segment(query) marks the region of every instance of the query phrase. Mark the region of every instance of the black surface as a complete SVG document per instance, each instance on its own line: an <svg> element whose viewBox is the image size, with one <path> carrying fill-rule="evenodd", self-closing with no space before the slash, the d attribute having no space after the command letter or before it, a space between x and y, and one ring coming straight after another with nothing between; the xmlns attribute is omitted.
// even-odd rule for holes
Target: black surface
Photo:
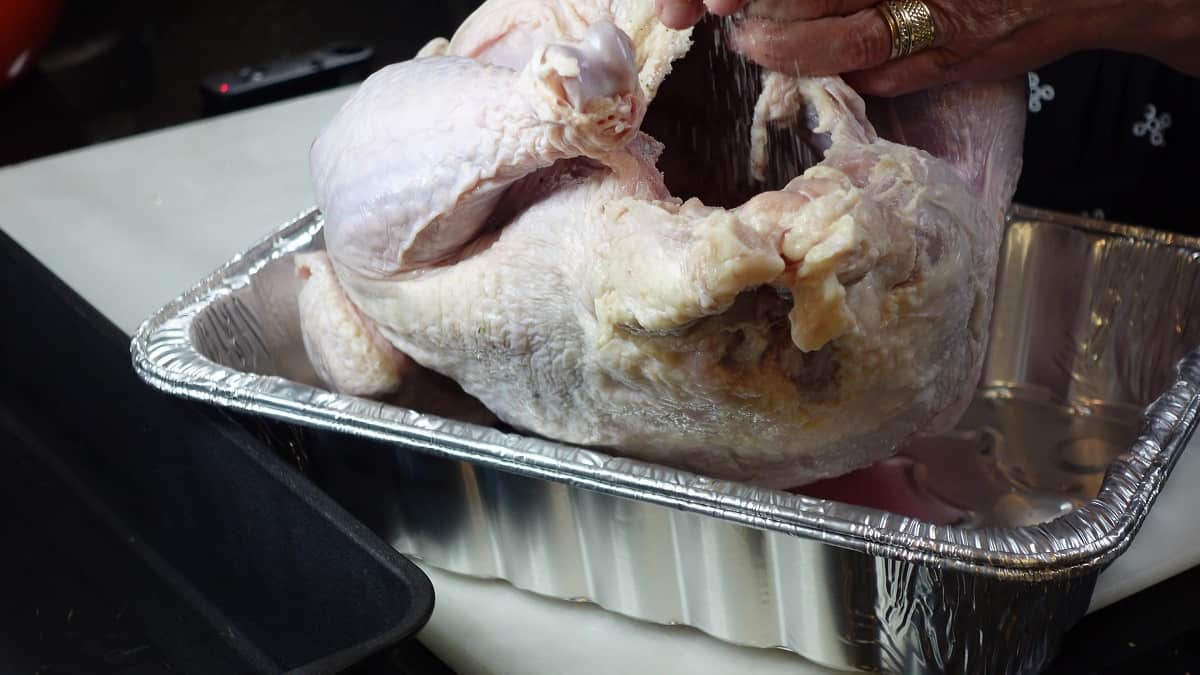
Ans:
<svg viewBox="0 0 1200 675"><path fill-rule="evenodd" d="M1194 568L1089 616L1067 634L1059 656L1047 675L1107 675L1153 673L1184 675L1200 673L1200 618L1197 607L1200 597L1200 568Z"/></svg>
<svg viewBox="0 0 1200 675"><path fill-rule="evenodd" d="M432 588L425 576L231 420L214 409L166 397L143 384L130 368L127 338L6 237L0 233L0 311L10 318L0 335L0 360L5 372L0 398L0 521L6 555L0 555L0 626L0 672L190 672L337 672L404 641L423 625L432 609Z"/></svg>

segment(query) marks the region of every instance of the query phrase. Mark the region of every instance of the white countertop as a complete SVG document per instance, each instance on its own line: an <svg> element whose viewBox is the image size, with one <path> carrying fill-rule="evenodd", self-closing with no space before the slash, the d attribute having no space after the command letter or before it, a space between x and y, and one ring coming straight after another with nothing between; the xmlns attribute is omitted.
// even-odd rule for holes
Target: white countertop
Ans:
<svg viewBox="0 0 1200 675"><path fill-rule="evenodd" d="M307 170L308 147L322 125L350 93L341 89L0 169L0 227L123 329L131 333L143 319L242 249L310 205L313 201ZM725 673L833 673L786 652L735 647L687 628L657 626L617 616L590 605L553 600L518 591L501 582L478 580L427 568L438 594L435 612L420 639L459 673ZM1095 610L1200 563L1200 533L1191 516L1200 508L1200 492L1188 489L1200 479L1200 451L1186 452L1132 548L1101 576L1092 605Z"/></svg>

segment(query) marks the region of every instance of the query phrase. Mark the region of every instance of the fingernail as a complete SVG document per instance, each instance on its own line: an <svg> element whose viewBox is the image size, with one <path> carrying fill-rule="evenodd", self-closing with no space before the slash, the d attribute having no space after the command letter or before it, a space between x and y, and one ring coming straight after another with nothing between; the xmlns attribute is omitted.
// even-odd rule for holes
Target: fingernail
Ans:
<svg viewBox="0 0 1200 675"><path fill-rule="evenodd" d="M671 28L680 29L690 27L701 19L705 8L701 5L675 1L662 1L659 6L659 15L661 22Z"/></svg>
<svg viewBox="0 0 1200 675"><path fill-rule="evenodd" d="M748 2L735 0L703 0L708 11L723 16L729 16L740 10Z"/></svg>

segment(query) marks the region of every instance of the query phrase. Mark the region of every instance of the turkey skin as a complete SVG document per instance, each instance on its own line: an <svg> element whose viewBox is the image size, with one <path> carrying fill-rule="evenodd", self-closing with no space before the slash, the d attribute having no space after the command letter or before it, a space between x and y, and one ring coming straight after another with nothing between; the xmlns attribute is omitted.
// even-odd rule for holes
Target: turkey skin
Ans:
<svg viewBox="0 0 1200 675"><path fill-rule="evenodd" d="M659 25L652 0L490 0L450 40L435 40L415 58L371 75L322 132L311 149L312 177L325 222L326 251L299 256L301 322L309 355L326 385L352 395L405 401L414 406L455 395L427 371L446 377L502 421L525 432L724 478L786 488L841 474L889 456L912 435L952 427L971 397L984 359L1003 220L1019 175L1024 116L1023 90L1011 83L958 85L869 106L841 80L758 73L746 125L690 129L692 139L740 133L745 153L714 162L691 158L694 142L662 144L643 129L660 93L668 116L653 125L688 126L687 106L704 106L711 87L668 103L671 71L687 59L694 35ZM773 187L765 182L782 137L806 144L816 161ZM705 203L702 186L673 196L671 185L713 182L725 169L752 181L737 203Z"/></svg>

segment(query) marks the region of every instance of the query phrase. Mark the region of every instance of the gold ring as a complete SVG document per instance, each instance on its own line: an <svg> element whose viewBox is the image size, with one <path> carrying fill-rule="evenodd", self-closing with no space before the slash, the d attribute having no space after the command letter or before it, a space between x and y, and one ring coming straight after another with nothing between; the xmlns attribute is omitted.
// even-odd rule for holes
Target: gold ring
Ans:
<svg viewBox="0 0 1200 675"><path fill-rule="evenodd" d="M890 59L902 58L933 45L937 38L937 29L929 6L920 0L885 0L877 6L888 27L892 43Z"/></svg>

